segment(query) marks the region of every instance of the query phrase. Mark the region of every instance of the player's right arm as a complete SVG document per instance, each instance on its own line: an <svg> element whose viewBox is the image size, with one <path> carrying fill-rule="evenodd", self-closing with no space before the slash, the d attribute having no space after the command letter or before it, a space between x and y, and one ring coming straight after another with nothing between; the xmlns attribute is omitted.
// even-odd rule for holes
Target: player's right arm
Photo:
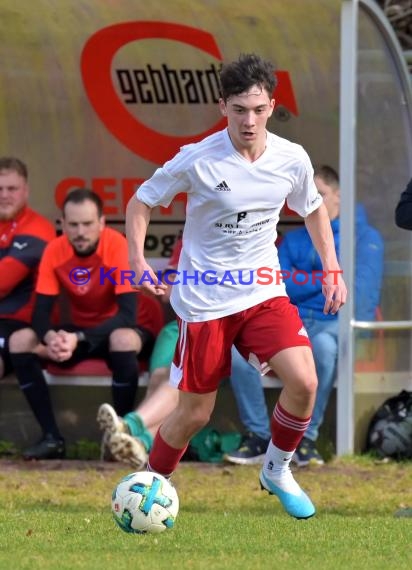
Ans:
<svg viewBox="0 0 412 570"><path fill-rule="evenodd" d="M151 215L151 208L141 201L134 195L130 200L126 209L126 221L125 226L128 245L129 259L130 268L135 274L134 280L136 289L142 292L157 296L165 294L166 286L158 280L156 274L146 261L144 254L144 247L145 239Z"/></svg>

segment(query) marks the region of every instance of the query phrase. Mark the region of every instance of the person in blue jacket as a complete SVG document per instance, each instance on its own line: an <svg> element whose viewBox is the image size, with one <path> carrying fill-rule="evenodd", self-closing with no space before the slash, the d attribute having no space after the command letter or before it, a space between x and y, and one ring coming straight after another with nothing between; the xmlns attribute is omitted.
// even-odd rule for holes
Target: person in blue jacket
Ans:
<svg viewBox="0 0 412 570"><path fill-rule="evenodd" d="M301 278L308 281L304 284L299 283L298 275L285 281L288 294L298 309L312 344L318 379L318 388L312 418L294 458L296 465L303 466L311 462L322 464L323 460L316 447L316 443L336 376L336 368L338 352L338 315L324 315L323 309L321 281L311 278L319 271L319 276L322 269L319 257L313 247L308 232L304 227L287 233L279 248L279 259L282 270L292 272L297 270L302 271ZM356 208L354 298L356 320L373 321L376 317L376 311L379 304L383 271L383 241L379 232L368 223L366 212L362 204L358 204ZM329 166L324 165L316 169L314 179L319 192L322 196L330 218L338 257L345 238L340 235L339 213L340 209L340 194L339 177L336 171Z"/></svg>
<svg viewBox="0 0 412 570"><path fill-rule="evenodd" d="M311 421L299 446L294 454L293 461L299 466L304 466L310 463L323 464L323 459L316 447L316 443L336 376L336 370L338 351L338 315L323 314L324 303L320 278L322 269L320 259L313 246L308 231L303 227L287 232L278 248L280 265L285 274L289 273L289 277L285 279L287 293L298 309L312 344L318 379L318 386L315 404ZM379 232L369 224L364 207L358 203L356 210L356 245L354 301L356 319L370 321L375 319L377 308L379 304L383 270L383 241ZM236 377L236 382L231 382L241 414L241 420L248 432L265 434L267 430L268 420L261 380L254 375L243 374ZM338 258L342 242L339 229L340 197L339 175L332 167L324 165L315 169L314 181L325 203L331 222ZM225 456L226 460L232 463L255 463L261 460L260 455L253 446L243 445L240 449Z"/></svg>

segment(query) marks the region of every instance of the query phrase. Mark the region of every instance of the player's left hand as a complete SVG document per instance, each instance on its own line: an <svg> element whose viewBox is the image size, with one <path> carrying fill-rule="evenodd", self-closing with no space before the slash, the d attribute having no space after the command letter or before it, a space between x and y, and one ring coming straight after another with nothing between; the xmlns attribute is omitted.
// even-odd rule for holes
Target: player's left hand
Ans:
<svg viewBox="0 0 412 570"><path fill-rule="evenodd" d="M342 276L342 272L340 269L327 271L322 289L325 297L324 314L336 314L341 307L345 304L347 297L347 288Z"/></svg>
<svg viewBox="0 0 412 570"><path fill-rule="evenodd" d="M152 296L164 296L168 288L150 266L143 260L142 262L133 266L136 277L136 283L133 288L142 293Z"/></svg>

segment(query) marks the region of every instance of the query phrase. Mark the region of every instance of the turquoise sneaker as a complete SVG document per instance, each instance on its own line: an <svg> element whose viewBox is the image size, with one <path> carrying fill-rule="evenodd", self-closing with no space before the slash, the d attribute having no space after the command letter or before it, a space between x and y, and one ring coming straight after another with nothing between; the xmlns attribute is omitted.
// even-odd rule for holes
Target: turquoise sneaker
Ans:
<svg viewBox="0 0 412 570"><path fill-rule="evenodd" d="M288 514L298 519L307 519L315 515L316 510L311 500L299 486L294 479L292 474L289 470L286 476L286 479L291 479L281 486L285 487L290 486L295 492L289 492L281 488L279 485L269 478L268 474L262 468L260 475L260 479L261 489L266 491L270 494L278 497L282 505Z"/></svg>

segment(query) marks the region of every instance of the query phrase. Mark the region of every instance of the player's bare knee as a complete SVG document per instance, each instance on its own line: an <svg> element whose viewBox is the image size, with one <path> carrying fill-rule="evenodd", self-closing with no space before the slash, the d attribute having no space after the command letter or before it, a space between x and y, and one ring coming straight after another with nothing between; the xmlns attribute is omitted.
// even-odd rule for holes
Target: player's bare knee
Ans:
<svg viewBox="0 0 412 570"><path fill-rule="evenodd" d="M141 339L137 333L133 329L129 328L123 328L112 331L109 338L109 343L110 351L116 352L117 351L123 352L126 351L135 351L138 353L141 351L142 345Z"/></svg>
<svg viewBox="0 0 412 570"><path fill-rule="evenodd" d="M306 405L308 402L313 401L316 395L317 385L317 379L316 375L303 375L301 376L297 376L290 380L285 387L289 395L289 398L293 399L297 405Z"/></svg>
<svg viewBox="0 0 412 570"><path fill-rule="evenodd" d="M195 431L199 431L201 429L209 422L211 414L208 410L200 409L196 409L193 411L192 420L192 426Z"/></svg>
<svg viewBox="0 0 412 570"><path fill-rule="evenodd" d="M178 408L181 417L181 421L187 425L190 426L190 430L194 433L198 431L204 427L209 421L211 416L212 411L208 405L201 405L203 404L197 405L194 401L193 404L189 409L187 406L183 406L179 405Z"/></svg>
<svg viewBox="0 0 412 570"><path fill-rule="evenodd" d="M15 332L10 336L9 341L9 348L11 353L19 353L30 352L34 351L39 341L36 334L31 328L25 328Z"/></svg>
<svg viewBox="0 0 412 570"><path fill-rule="evenodd" d="M317 386L318 384L316 375L304 375L298 378L296 383L297 389L303 396L311 397L314 394L316 394Z"/></svg>
<svg viewBox="0 0 412 570"><path fill-rule="evenodd" d="M207 416L194 412L187 418L186 419L186 424L190 427L190 431L192 434L196 433L202 429L208 422L210 416Z"/></svg>

